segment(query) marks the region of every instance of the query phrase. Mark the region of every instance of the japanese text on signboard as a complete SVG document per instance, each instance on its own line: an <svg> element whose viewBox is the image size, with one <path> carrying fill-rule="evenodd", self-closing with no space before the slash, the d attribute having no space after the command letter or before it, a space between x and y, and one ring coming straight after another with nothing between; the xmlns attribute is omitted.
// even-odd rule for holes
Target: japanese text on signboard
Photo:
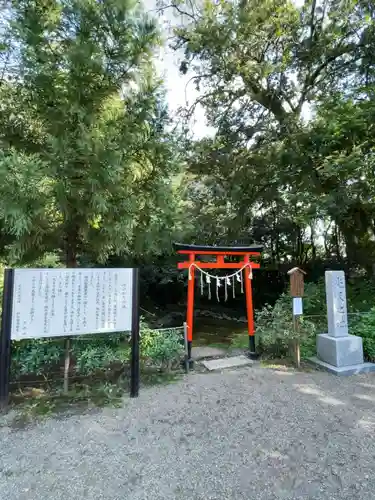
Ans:
<svg viewBox="0 0 375 500"><path fill-rule="evenodd" d="M132 269L16 269L14 279L14 295L12 317L12 339L34 338L122 331L131 331L132 301Z"/></svg>

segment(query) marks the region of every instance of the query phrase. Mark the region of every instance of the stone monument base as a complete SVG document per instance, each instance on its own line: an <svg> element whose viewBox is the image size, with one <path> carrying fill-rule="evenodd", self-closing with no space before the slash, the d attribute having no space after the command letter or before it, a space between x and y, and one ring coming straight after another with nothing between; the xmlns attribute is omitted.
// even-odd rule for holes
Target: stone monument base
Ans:
<svg viewBox="0 0 375 500"><path fill-rule="evenodd" d="M350 375L358 373L363 373L375 371L375 363L363 363L363 351L362 338L354 335L346 335L342 337L334 337L327 334L322 334L317 336L317 357L310 359L313 363L329 371L338 375Z"/></svg>
<svg viewBox="0 0 375 500"><path fill-rule="evenodd" d="M333 366L340 367L359 364L363 363L363 351L362 338L354 335L347 335L340 337L334 337L327 334L321 334L317 336L317 358Z"/></svg>
<svg viewBox="0 0 375 500"><path fill-rule="evenodd" d="M323 361L322 361L316 357L311 357L313 358L309 358L309 361L318 367L323 369L329 372L339 376L347 376L364 373L375 372L375 363L367 363L369 362L359 364L340 367L337 367Z"/></svg>

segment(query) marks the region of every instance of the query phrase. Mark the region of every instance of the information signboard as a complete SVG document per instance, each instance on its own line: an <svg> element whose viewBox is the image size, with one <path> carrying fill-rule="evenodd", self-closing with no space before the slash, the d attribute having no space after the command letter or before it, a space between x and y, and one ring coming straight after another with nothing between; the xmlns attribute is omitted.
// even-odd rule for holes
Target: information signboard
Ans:
<svg viewBox="0 0 375 500"><path fill-rule="evenodd" d="M5 269L0 334L0 412L8 406L9 394L11 351L12 340L17 340L65 336L65 346L64 390L68 391L68 384L71 336L93 333L131 332L130 387L130 397L137 397L139 393L140 364L139 268L78 268L76 269Z"/></svg>
<svg viewBox="0 0 375 500"><path fill-rule="evenodd" d="M95 268L79 268L75 269L14 269L14 279L11 330L11 340L49 337L83 335L81 334L131 331L132 323L132 287L133 269Z"/></svg>

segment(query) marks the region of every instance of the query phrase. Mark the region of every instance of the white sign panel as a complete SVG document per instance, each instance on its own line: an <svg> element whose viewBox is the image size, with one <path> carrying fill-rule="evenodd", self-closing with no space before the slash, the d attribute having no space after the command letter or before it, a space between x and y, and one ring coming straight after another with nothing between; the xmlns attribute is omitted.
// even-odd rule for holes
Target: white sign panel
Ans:
<svg viewBox="0 0 375 500"><path fill-rule="evenodd" d="M132 303L132 269L117 269L80 268L76 269L15 269L14 274L14 282L11 339L16 340L24 339L125 331L131 331Z"/></svg>
<svg viewBox="0 0 375 500"><path fill-rule="evenodd" d="M345 281L345 275L343 271L326 271L325 275L326 287L327 316L328 318L328 335L336 337L348 336L347 307Z"/></svg>
<svg viewBox="0 0 375 500"><path fill-rule="evenodd" d="M301 315L303 314L303 310L302 297L297 297L293 298L293 314L294 316Z"/></svg>

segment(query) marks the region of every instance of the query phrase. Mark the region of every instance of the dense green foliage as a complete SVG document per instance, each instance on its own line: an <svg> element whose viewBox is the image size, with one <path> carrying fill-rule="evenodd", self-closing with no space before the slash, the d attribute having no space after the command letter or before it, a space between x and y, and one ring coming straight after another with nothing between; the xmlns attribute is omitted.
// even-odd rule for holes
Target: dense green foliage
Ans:
<svg viewBox="0 0 375 500"><path fill-rule="evenodd" d="M137 260L150 265L160 254L159 267L168 263L173 237L202 242L257 240L265 245L264 262L276 267L286 263L338 263L372 276L375 253L373 160L374 12L372 5L361 0L285 2L280 0L219 2L158 2L165 11L178 13L174 28L174 47L184 55L180 69L199 90L198 101L183 112L188 119L198 105L203 107L209 124L217 130L214 138L184 140L172 132L161 81L155 73L153 58L162 40L155 19L144 14L137 2L111 0L107 2L14 0L3 3L1 33L0 177L1 181L0 224L3 257L14 262L29 261L48 252L61 252L62 264L91 263L118 254L128 261Z"/></svg>
<svg viewBox="0 0 375 500"><path fill-rule="evenodd" d="M196 218L196 239L211 241L235 240L246 241L256 240L265 244L265 257L275 265L285 262L304 264L321 259L346 263L353 269L358 267L372 276L375 245L374 228L373 135L374 35L374 8L371 3L359 1L307 0L298 3L273 0L262 1L228 1L193 3L180 1L177 10L187 12L175 29L176 45L186 54L180 70L188 74L200 90L199 105L205 109L209 125L218 129L215 138L193 141L189 161L192 210Z"/></svg>
<svg viewBox="0 0 375 500"><path fill-rule="evenodd" d="M351 333L359 336L363 338L363 347L365 356L368 361L373 362L375 361L375 307L372 307L368 313L359 317L351 332Z"/></svg>
<svg viewBox="0 0 375 500"><path fill-rule="evenodd" d="M153 68L152 55L160 40L154 22L143 14L136 2L111 0L104 2L70 0L46 2L25 0L10 2L11 20L6 28L7 43L3 47L6 54L0 91L0 148L0 218L4 235L10 239L7 248L10 259L17 260L37 257L48 251L62 250L64 265L75 266L79 257L103 260L111 254L126 254L131 258L159 252L164 243L170 241L170 230L173 226L174 204L172 177L179 170L177 148L166 130L168 119L161 86Z"/></svg>
<svg viewBox="0 0 375 500"><path fill-rule="evenodd" d="M73 360L72 375L91 375L105 371L117 370L121 374L129 362L130 351L129 336L121 334L106 335L91 337L77 337L72 340L71 356ZM64 340L41 339L28 341L15 342L12 351L12 362L11 367L14 380L26 375L41 375L49 379L54 379L61 382L62 376L62 368L64 360ZM173 329L165 331L152 330L143 322L141 328L141 355L142 363L146 366L150 366L158 370L167 371L178 366L183 356L183 329Z"/></svg>
<svg viewBox="0 0 375 500"><path fill-rule="evenodd" d="M182 55L180 70L198 90L198 99L181 111L184 135L169 114L162 80L156 72L154 59L163 42L157 20L146 14L136 0L6 0L0 3L0 258L5 265L47 265L56 266L141 264L143 299L158 298L158 305L180 301L182 295L171 247L173 238L200 243L262 243L264 247L262 267L283 273L294 264L305 266L310 280L304 306L306 316L300 329L301 350L308 353L315 333L326 327L320 318L325 308L323 284L319 280L327 268L344 268L349 279L348 306L350 312L367 312L373 307L375 270L375 184L374 169L375 129L375 6L361 0L305 0L301 2L274 0L248 0L158 1L161 10L178 13L172 34L174 48ZM291 328L289 298L283 294L273 307L262 308L257 318L263 352L275 349L284 354L295 333ZM73 343L72 352L77 373L91 373L99 367L124 362L128 352L120 336ZM39 341L19 344L13 352L16 373L47 371L62 358L62 344ZM145 357L160 365L172 365L179 355L179 343L167 335L152 338L145 334L143 345ZM215 134L211 137L196 138L189 134L189 121L200 106ZM367 357L372 359L371 314L354 323L355 332L362 330ZM274 289L282 290L282 285L266 289L267 302Z"/></svg>
<svg viewBox="0 0 375 500"><path fill-rule="evenodd" d="M303 303L304 315L300 318L298 331L294 330L292 312L292 297L287 293L283 293L273 306L267 304L260 310L256 314L256 337L258 344L258 349L259 353L266 357L276 358L289 357L291 353L291 343L295 340L299 340L301 347L301 357L305 358L315 354L315 338L317 333L323 333L326 329L326 318L322 313L325 307L325 294L323 281L317 284L311 283L307 284ZM237 347L246 347L248 343L247 335L241 335L234 339L233 345Z"/></svg>
<svg viewBox="0 0 375 500"><path fill-rule="evenodd" d="M288 293L282 294L273 306L265 305L256 315L258 350L263 356L274 358L290 357L291 340L299 340L301 349L301 358L307 358L316 355L316 335L327 331L326 301L324 281L320 279L319 283L308 283L305 287L305 295L303 299L303 314L299 322L299 328L297 332L293 329L292 306L292 299ZM373 284L362 280L348 281L347 289L349 333L363 337L363 346L365 358L371 361L375 360L375 336L374 332L375 316L375 308L370 306L375 302L375 288ZM247 335L243 334L233 339L233 345L237 347L247 347L248 343Z"/></svg>
<svg viewBox="0 0 375 500"><path fill-rule="evenodd" d="M315 339L316 329L314 322L303 317L299 321L299 327L296 331L293 326L291 306L291 301L290 297L286 295L282 295L277 301L273 307L267 305L257 314L257 334L259 337L259 350L262 355L270 355L281 358L289 355L292 342L298 340L302 346L302 357L314 354L315 342L310 340ZM310 353L310 346L312 348Z"/></svg>

